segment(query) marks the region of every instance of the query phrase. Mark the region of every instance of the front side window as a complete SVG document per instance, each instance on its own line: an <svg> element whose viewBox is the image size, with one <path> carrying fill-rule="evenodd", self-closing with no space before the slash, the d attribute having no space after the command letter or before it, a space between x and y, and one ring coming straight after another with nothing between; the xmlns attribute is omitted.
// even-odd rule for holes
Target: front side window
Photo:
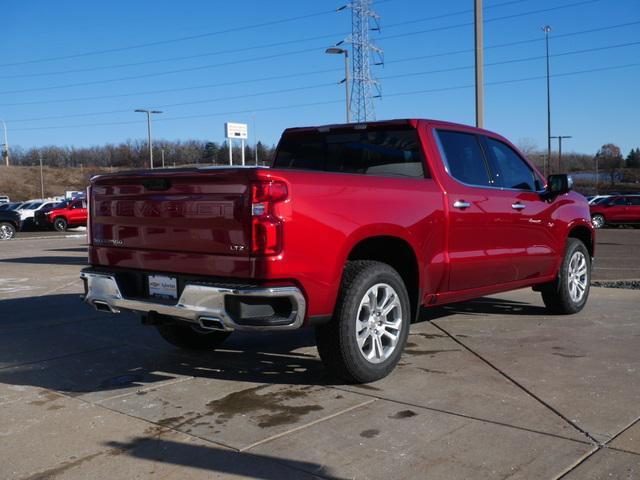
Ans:
<svg viewBox="0 0 640 480"><path fill-rule="evenodd" d="M310 170L345 173L418 178L425 178L421 148L416 130L410 127L376 128L369 127L361 131L331 132L310 131L285 134L279 145L273 164L273 168Z"/></svg>
<svg viewBox="0 0 640 480"><path fill-rule="evenodd" d="M437 130L437 136L439 145L442 155L446 161L449 173L456 179L466 184L480 186L491 186L489 175L482 151L476 135L472 134L447 130Z"/></svg>
<svg viewBox="0 0 640 480"><path fill-rule="evenodd" d="M517 153L510 147L504 143L488 137L486 139L489 151L495 163L495 175L497 185L504 188L533 191L540 190L542 186L533 171Z"/></svg>
<svg viewBox="0 0 640 480"><path fill-rule="evenodd" d="M632 196L628 197L628 204L631 206L640 206L640 196Z"/></svg>

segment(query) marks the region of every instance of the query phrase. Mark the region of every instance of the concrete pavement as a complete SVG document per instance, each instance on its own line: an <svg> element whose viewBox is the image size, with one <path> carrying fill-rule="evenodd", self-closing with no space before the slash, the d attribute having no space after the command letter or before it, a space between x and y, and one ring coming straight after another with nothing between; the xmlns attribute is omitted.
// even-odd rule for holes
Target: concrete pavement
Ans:
<svg viewBox="0 0 640 480"><path fill-rule="evenodd" d="M85 250L79 238L24 239L0 243L0 478L112 479L117 478L304 478L565 478L569 479L640 478L640 323L637 318L640 291L593 288L587 309L575 316L548 316L538 295L527 289L425 312L421 322L412 327L408 348L396 372L379 382L362 386L344 385L327 376L317 356L311 331L270 334L234 333L219 352L192 354L177 350L130 314L116 316L98 313L80 303L78 273L85 260ZM610 243L635 242L632 230L604 230L615 237Z"/></svg>

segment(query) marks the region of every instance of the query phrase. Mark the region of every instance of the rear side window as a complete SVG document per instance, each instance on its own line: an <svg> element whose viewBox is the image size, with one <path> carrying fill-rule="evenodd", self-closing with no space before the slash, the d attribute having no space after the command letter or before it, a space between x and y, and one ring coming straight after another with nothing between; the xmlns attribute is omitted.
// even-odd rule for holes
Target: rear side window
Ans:
<svg viewBox="0 0 640 480"><path fill-rule="evenodd" d="M640 206L640 196L632 196L628 197L628 204L632 206Z"/></svg>
<svg viewBox="0 0 640 480"><path fill-rule="evenodd" d="M335 132L296 132L285 135L279 145L273 164L273 168L311 170L345 173L418 178L424 178L423 158L416 130L411 127L390 129L372 128L361 131Z"/></svg>
<svg viewBox="0 0 640 480"><path fill-rule="evenodd" d="M534 191L542 188L533 171L517 153L510 147L504 143L489 137L485 137L490 155L495 163L494 170L497 185L504 188Z"/></svg>
<svg viewBox="0 0 640 480"><path fill-rule="evenodd" d="M445 159L450 174L456 179L466 184L481 186L490 186L491 184L487 168L481 148L476 135L465 133L446 130L440 130L436 132L441 153Z"/></svg>

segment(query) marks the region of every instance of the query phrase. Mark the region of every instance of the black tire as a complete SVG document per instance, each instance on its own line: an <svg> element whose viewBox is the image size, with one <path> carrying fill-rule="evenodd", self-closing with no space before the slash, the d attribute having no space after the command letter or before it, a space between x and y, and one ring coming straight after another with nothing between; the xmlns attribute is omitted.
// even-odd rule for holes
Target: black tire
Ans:
<svg viewBox="0 0 640 480"><path fill-rule="evenodd" d="M596 229L605 228L603 227L607 224L606 223L605 217L601 214L594 214L592 217L592 223Z"/></svg>
<svg viewBox="0 0 640 480"><path fill-rule="evenodd" d="M323 362L329 371L336 376L350 383L365 383L374 381L386 376L395 368L405 347L410 327L411 309L409 298L405 284L399 274L387 264L374 261L353 261L346 264L338 298L333 317L330 322L316 328L316 339L318 351ZM394 290L400 305L399 314L400 326L395 347L390 352L388 357L378 363L373 363L366 359L357 342L357 328L356 323L360 308L360 304L369 290L378 284L386 284ZM370 348L375 349L372 334Z"/></svg>
<svg viewBox="0 0 640 480"><path fill-rule="evenodd" d="M213 350L225 341L232 332L218 331L208 331L202 330L197 326L192 326L188 324L167 324L163 325L157 325L157 329L160 335L168 342L180 348L188 350Z"/></svg>
<svg viewBox="0 0 640 480"><path fill-rule="evenodd" d="M59 217L54 219L53 226L56 231L62 232L67 230L68 224L65 218L61 217Z"/></svg>
<svg viewBox="0 0 640 480"><path fill-rule="evenodd" d="M9 240L15 237L16 232L16 228L12 223L6 222L0 222L0 240Z"/></svg>
<svg viewBox="0 0 640 480"><path fill-rule="evenodd" d="M589 293L591 277L591 259L587 248L582 241L574 238L569 238L566 247L565 254L558 277L555 281L545 285L541 289L542 297L546 307L551 313L560 314L572 314L581 311L584 307L587 301ZM584 257L586 265L586 275L584 292L577 302L572 296L569 283L570 279L570 265L574 255L580 254Z"/></svg>

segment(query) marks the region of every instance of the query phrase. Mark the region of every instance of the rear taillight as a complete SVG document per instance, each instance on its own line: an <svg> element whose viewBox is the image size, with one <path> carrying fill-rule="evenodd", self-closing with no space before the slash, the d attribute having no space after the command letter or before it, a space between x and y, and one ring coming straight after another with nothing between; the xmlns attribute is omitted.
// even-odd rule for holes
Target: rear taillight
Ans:
<svg viewBox="0 0 640 480"><path fill-rule="evenodd" d="M288 196L287 186L284 182L276 181L260 181L252 184L252 243L251 252L255 255L276 255L281 252L283 243L282 220L278 215L276 204L286 200Z"/></svg>
<svg viewBox="0 0 640 480"><path fill-rule="evenodd" d="M88 186L86 191L87 213L86 229L87 241L87 245L92 245L91 222L91 186Z"/></svg>

